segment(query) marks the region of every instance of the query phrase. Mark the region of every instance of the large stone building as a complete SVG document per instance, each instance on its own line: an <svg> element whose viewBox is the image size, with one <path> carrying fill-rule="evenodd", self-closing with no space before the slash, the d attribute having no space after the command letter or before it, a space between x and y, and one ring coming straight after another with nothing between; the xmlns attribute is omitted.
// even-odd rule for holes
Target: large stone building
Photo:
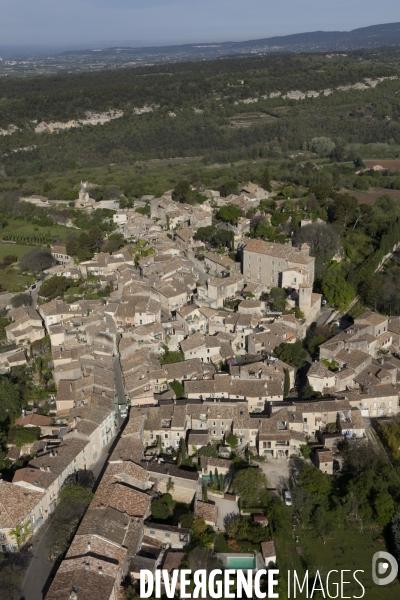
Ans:
<svg viewBox="0 0 400 600"><path fill-rule="evenodd" d="M315 259L309 255L309 246L305 243L299 248L288 245L253 239L243 250L242 272L247 280L263 284L267 290L274 287L286 287L293 289L298 289L298 279L295 269L299 269L299 282L312 285L314 281ZM290 272L289 281L285 275Z"/></svg>

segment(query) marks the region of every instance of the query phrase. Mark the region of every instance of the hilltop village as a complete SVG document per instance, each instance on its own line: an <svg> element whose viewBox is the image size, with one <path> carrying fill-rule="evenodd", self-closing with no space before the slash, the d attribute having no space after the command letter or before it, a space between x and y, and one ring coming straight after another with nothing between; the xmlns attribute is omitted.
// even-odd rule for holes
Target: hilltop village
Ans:
<svg viewBox="0 0 400 600"><path fill-rule="evenodd" d="M0 294L0 299L11 321L5 328L9 346L0 355L2 373L27 365L42 352L49 365L55 385L50 411L24 410L14 424L18 428L41 430L36 440L21 445L10 443L6 459L13 464L28 457L10 481L0 483L0 544L5 552L17 552L51 518L66 482L105 463L93 496L45 597L49 600L123 598L122 582L136 583L141 569L179 569L200 527L217 535L227 530L227 515L243 515L241 496L230 487L239 466L264 473L273 488L270 471L278 463L288 478L293 476L290 460L306 460L322 473L332 476L343 465L335 450L343 440L369 439L372 418L393 417L399 413L400 317L388 317L369 310L343 325L338 309L327 310L323 296L313 292L315 261L307 244L281 243L250 238L250 218L242 217L217 229L226 241L226 250L218 251L196 234L200 228L214 228L213 209L236 205L244 214L269 198L269 192L250 182L238 194L224 198L212 190L201 191L207 200L201 204L176 203L169 191L159 198L148 198L149 215L129 208L115 210L113 220L127 245L113 252L97 252L91 260L75 261L63 243L51 246L55 264L45 271L45 278L95 282L104 297L43 300L38 282L31 305L9 308L10 294ZM319 345L319 356L296 361L293 354L305 352L302 344L316 325L335 324L332 336ZM260 537L253 568L277 562L273 536ZM174 521L156 512L163 500L168 506L185 505L188 512ZM75 205L89 212L96 208L85 185ZM280 311L271 304L283 289L286 303ZM261 510L252 519L262 529L266 519ZM219 559L225 564L227 553L219 552Z"/></svg>

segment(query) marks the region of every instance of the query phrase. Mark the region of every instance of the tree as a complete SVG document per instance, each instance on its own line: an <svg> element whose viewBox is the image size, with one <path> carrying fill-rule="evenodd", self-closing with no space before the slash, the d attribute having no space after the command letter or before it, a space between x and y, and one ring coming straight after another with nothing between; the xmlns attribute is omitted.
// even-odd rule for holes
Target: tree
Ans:
<svg viewBox="0 0 400 600"><path fill-rule="evenodd" d="M49 558L58 558L62 556L67 549L82 517L93 498L93 494L90 488L77 485L70 485L61 490L58 500L47 534L47 549Z"/></svg>
<svg viewBox="0 0 400 600"><path fill-rule="evenodd" d="M3 558L0 563L0 588L2 597L6 600L19 600L21 596L20 594L25 572L23 568L11 557L8 560Z"/></svg>
<svg viewBox="0 0 400 600"><path fill-rule="evenodd" d="M273 228L268 220L264 218L259 221L255 229L255 234L257 238L266 239L264 240L270 239L274 236L275 232L274 228Z"/></svg>
<svg viewBox="0 0 400 600"><path fill-rule="evenodd" d="M266 166L263 171L261 175L260 181L260 185L263 189L268 191L271 192L272 190L270 180L270 174L268 166Z"/></svg>
<svg viewBox="0 0 400 600"><path fill-rule="evenodd" d="M38 273L44 270L49 268L55 264L55 261L50 252L47 248L37 247L28 252L21 258L20 263L22 270L30 271L34 273Z"/></svg>
<svg viewBox="0 0 400 600"><path fill-rule="evenodd" d="M396 557L399 562L400 558L400 514L398 513L392 518L391 525L391 529L393 544L395 552Z"/></svg>
<svg viewBox="0 0 400 600"><path fill-rule="evenodd" d="M310 254L316 257L316 274L319 275L330 261L337 250L339 246L340 231L337 225L331 224L312 223L297 230L294 235L294 244L299 245L306 243L310 246Z"/></svg>
<svg viewBox="0 0 400 600"><path fill-rule="evenodd" d="M210 225L211 226L202 227L198 228L195 234L194 235L194 239L202 241L206 243L211 243L214 237L216 232L216 228Z"/></svg>
<svg viewBox="0 0 400 600"><path fill-rule="evenodd" d="M299 485L309 493L323 496L327 496L331 489L331 480L328 475L323 474L318 468L310 464L303 464L300 471L299 480Z"/></svg>
<svg viewBox="0 0 400 600"><path fill-rule="evenodd" d="M290 389L290 377L288 369L285 369L284 372L284 398L285 398L289 395Z"/></svg>
<svg viewBox="0 0 400 600"><path fill-rule="evenodd" d="M191 191L190 183L186 180L181 180L175 187L172 193L172 199L179 202L185 202L189 195Z"/></svg>
<svg viewBox="0 0 400 600"><path fill-rule="evenodd" d="M40 295L48 300L54 299L63 294L70 287L70 283L67 278L55 275L47 279L43 282L40 289Z"/></svg>
<svg viewBox="0 0 400 600"><path fill-rule="evenodd" d="M170 510L166 502L161 498L159 499L153 500L151 504L151 512L152 516L156 519L164 520L168 518L170 515Z"/></svg>
<svg viewBox="0 0 400 600"><path fill-rule="evenodd" d="M292 344L288 343L284 343L279 346L275 348L273 354L282 361L296 368L301 368L304 364L307 357L307 353L304 349L300 340L298 340Z"/></svg>
<svg viewBox="0 0 400 600"><path fill-rule="evenodd" d="M311 454L312 450L311 446L310 446L307 444L302 444L299 449L302 455L305 459L310 459Z"/></svg>
<svg viewBox="0 0 400 600"><path fill-rule="evenodd" d="M182 385L179 381L175 380L174 381L170 383L170 386L174 392L177 399L183 398L184 394L184 389Z"/></svg>
<svg viewBox="0 0 400 600"><path fill-rule="evenodd" d="M227 180L220 186L219 190L222 197L226 197L232 194L238 194L238 182L235 180Z"/></svg>
<svg viewBox="0 0 400 600"><path fill-rule="evenodd" d="M23 306L29 307L32 303L32 298L30 294L26 293L16 294L11 300L11 303L13 308L17 308Z"/></svg>
<svg viewBox="0 0 400 600"><path fill-rule="evenodd" d="M166 490L168 494L169 494L174 491L175 486L174 482L173 482L171 477L170 476L166 485Z"/></svg>
<svg viewBox="0 0 400 600"><path fill-rule="evenodd" d="M295 188L292 186L286 186L281 191L281 193L285 198L290 199L288 198L293 198L296 192Z"/></svg>
<svg viewBox="0 0 400 600"><path fill-rule="evenodd" d="M226 441L229 446L234 449L238 446L238 438L235 434L231 433L226 437Z"/></svg>
<svg viewBox="0 0 400 600"><path fill-rule="evenodd" d="M332 153L335 148L335 144L330 138L324 137L316 137L311 140L308 144L308 148L309 150L322 156L327 156Z"/></svg>
<svg viewBox="0 0 400 600"><path fill-rule="evenodd" d="M232 483L232 489L241 499L244 505L251 506L265 506L269 501L268 482L266 477L259 469L250 467L241 470L234 476Z"/></svg>
<svg viewBox="0 0 400 600"><path fill-rule="evenodd" d="M217 217L224 221L232 224L236 224L238 220L242 215L242 211L237 205L228 204L228 205L221 207L218 212Z"/></svg>
<svg viewBox="0 0 400 600"><path fill-rule="evenodd" d="M323 276L321 280L321 287L324 295L329 304L337 306L339 310L344 310L354 298L356 293L354 289L345 279L338 269L329 269Z"/></svg>
<svg viewBox="0 0 400 600"><path fill-rule="evenodd" d="M390 493L386 491L380 491L377 495L374 501L374 507L376 514L376 520L378 524L384 527L389 523L393 516L395 509L394 501Z"/></svg>
<svg viewBox="0 0 400 600"><path fill-rule="evenodd" d="M337 223L345 228L351 222L356 218L356 214L358 210L358 202L356 198L348 194L333 194L333 203L329 206L328 215L331 221Z"/></svg>
<svg viewBox="0 0 400 600"><path fill-rule="evenodd" d="M312 355L316 354L317 351L320 345L325 342L327 338L323 335L321 334L317 334L319 335L315 335L307 340L307 348L310 354Z"/></svg>

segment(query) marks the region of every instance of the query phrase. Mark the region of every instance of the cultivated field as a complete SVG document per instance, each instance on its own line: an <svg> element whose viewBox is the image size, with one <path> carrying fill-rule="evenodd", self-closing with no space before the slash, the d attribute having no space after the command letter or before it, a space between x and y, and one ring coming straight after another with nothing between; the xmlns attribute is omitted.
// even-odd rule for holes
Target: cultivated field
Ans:
<svg viewBox="0 0 400 600"><path fill-rule="evenodd" d="M376 202L377 198L383 195L387 194L396 200L400 202L400 190L394 190L383 188L372 188L367 191L361 191L353 190L349 191L344 189L340 191L344 193L349 193L356 198L360 204L365 204L372 205Z"/></svg>
<svg viewBox="0 0 400 600"><path fill-rule="evenodd" d="M396 170L400 171L400 160L389 160L386 159L382 160L365 160L366 167L370 169L376 166L381 166L385 169Z"/></svg>

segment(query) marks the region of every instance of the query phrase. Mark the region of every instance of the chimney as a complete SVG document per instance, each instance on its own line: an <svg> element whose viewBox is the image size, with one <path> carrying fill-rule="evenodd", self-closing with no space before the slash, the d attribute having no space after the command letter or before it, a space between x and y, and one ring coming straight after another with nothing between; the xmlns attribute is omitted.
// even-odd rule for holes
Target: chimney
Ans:
<svg viewBox="0 0 400 600"><path fill-rule="evenodd" d="M90 540L87 545L87 551L90 552L91 551L91 547Z"/></svg>
<svg viewBox="0 0 400 600"><path fill-rule="evenodd" d="M47 472L50 472L50 466L47 466Z"/></svg>
<svg viewBox="0 0 400 600"><path fill-rule="evenodd" d="M69 596L70 600L78 600L78 596L75 590L73 589L72 589Z"/></svg>
<svg viewBox="0 0 400 600"><path fill-rule="evenodd" d="M98 566L98 571L99 575L103 575L103 573L102 566Z"/></svg>
<svg viewBox="0 0 400 600"><path fill-rule="evenodd" d="M86 562L84 567L85 569L85 570L89 571L90 569L90 563L88 562Z"/></svg>

